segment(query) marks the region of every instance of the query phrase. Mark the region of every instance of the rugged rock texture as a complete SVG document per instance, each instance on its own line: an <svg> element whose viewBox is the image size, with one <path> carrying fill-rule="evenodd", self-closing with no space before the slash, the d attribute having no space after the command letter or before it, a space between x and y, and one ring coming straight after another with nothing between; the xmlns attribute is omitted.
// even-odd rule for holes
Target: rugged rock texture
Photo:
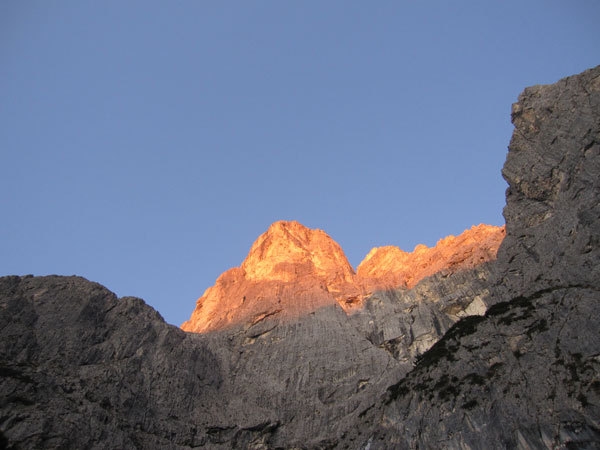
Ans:
<svg viewBox="0 0 600 450"><path fill-rule="evenodd" d="M312 312L321 307L333 305L344 296L356 297L359 291L354 282L355 275L341 248L323 230L311 230L296 222L279 221L275 223L256 240L241 267L230 269L219 277L215 285L207 290L198 301L190 320L181 325L185 331L203 332L220 329L244 323L255 323L273 315L289 318Z"/></svg>
<svg viewBox="0 0 600 450"><path fill-rule="evenodd" d="M505 228L481 224L470 229L457 236L449 236L437 242L431 249L424 245L418 245L411 254L393 246L377 247L372 249L357 268L357 273L361 286L370 292L385 289L404 287L411 288L424 278L442 272L447 274L476 267L481 264L495 259L499 247L505 235Z"/></svg>
<svg viewBox="0 0 600 450"><path fill-rule="evenodd" d="M383 415L374 418L378 425L370 448L464 448L497 449L520 448L600 448L600 363L597 307L600 296L597 289L567 287L541 291L527 297L519 297L495 305L483 316L471 316L458 323L420 359L415 369L390 388L384 402Z"/></svg>
<svg viewBox="0 0 600 450"><path fill-rule="evenodd" d="M257 314L231 310L244 320L224 322L225 328L205 334L186 333L165 323L156 312L136 298L119 299L99 285L74 277L0 277L0 448L364 448L475 449L536 448L600 448L600 339L598 334L600 205L600 67L550 86L527 88L513 108L515 130L503 174L507 180L506 235L495 260L462 271L444 270L420 281L414 288L376 291L349 315L335 297L354 276L350 268L329 257L314 258L313 235L280 223L274 232L288 236L282 247L283 259L270 265L262 260L278 240L264 234L248 256L258 260L235 270L221 281L223 289L261 277L268 283L284 283L290 273L311 289L300 302L306 314ZM323 237L319 246L334 254L339 248ZM293 308L293 299L274 289L286 305ZM317 292L331 297L311 299ZM336 276L326 275L335 266Z"/></svg>
<svg viewBox="0 0 600 450"><path fill-rule="evenodd" d="M600 84L599 69L595 68L580 75L564 79L553 85L526 88L512 108L512 118L515 128L510 144L507 159L502 172L509 185L504 213L507 222L508 236L501 249L499 281L509 290L505 295L529 295L542 289L573 285L596 285L600 279L600 262L598 250L600 243L600 203L599 199L600 179Z"/></svg>
<svg viewBox="0 0 600 450"><path fill-rule="evenodd" d="M450 274L472 268L494 259L505 234L504 227L485 225L474 226L457 237L449 236L440 240L433 249L419 244L411 254L393 246L374 248L359 265L356 275L339 245L322 230L313 230L293 221L278 221L256 240L241 267L230 269L218 278L215 285L209 288L198 300L192 316L181 326L185 331L204 332L222 329L242 324L254 324L268 317L276 315L281 319L295 318L313 312L319 308L333 305L337 302L347 313L361 311L365 299L373 292L398 288L414 287L418 281L437 273Z"/></svg>
<svg viewBox="0 0 600 450"><path fill-rule="evenodd" d="M374 414L372 420L378 424L370 448L600 448L600 344L598 307L600 300L600 66L550 86L538 86L526 89L513 107L512 117L515 128L503 174L509 184L506 209L507 236L499 250L489 303L493 305L483 317L470 317L454 325L436 345L421 358L413 371L389 389L382 415Z"/></svg>
<svg viewBox="0 0 600 450"><path fill-rule="evenodd" d="M389 351L395 359L410 364L420 355L431 347L452 325L463 317L484 314L490 293L490 264L483 264L471 270L460 271L451 275L441 272L420 282L416 287L410 290L396 289L376 292L368 298L363 307L350 316L350 321L373 344Z"/></svg>
<svg viewBox="0 0 600 450"><path fill-rule="evenodd" d="M259 321L241 324L216 332L199 335L221 362L224 379L220 392L232 402L227 416L221 418L216 427L224 431L223 442L229 446L226 436L234 435L254 421L267 424L271 431L266 441L268 448L328 448L342 446L357 448L366 443L368 429L361 426L366 411L373 411L373 401L412 368L415 358L428 349L462 316L484 312L490 274L488 265L483 264L470 271L462 271L452 274L440 274L422 281L415 289L382 291L369 298L362 308L349 315L336 302L295 318L286 318L277 314L268 316Z"/></svg>
<svg viewBox="0 0 600 450"><path fill-rule="evenodd" d="M0 442L9 448L191 448L207 442L204 430L211 415L222 412L227 401L215 394L223 380L220 363L197 337L165 324L160 315L137 298L117 298L102 286L77 277L53 277L0 277L0 377Z"/></svg>

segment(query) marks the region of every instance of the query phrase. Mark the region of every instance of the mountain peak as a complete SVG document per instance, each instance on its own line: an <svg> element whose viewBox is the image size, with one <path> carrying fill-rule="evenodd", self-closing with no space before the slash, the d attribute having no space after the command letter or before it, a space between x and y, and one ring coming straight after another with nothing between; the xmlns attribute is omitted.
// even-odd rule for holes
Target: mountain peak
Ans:
<svg viewBox="0 0 600 450"><path fill-rule="evenodd" d="M201 332L219 329L243 322L256 323L269 316L288 317L310 312L327 305L334 305L350 292L356 295L355 274L342 249L327 233L318 229L311 229L295 221L277 221L256 239L241 266L227 271L218 278L214 286L208 289L198 301L190 320L181 325L185 331Z"/></svg>
<svg viewBox="0 0 600 450"><path fill-rule="evenodd" d="M433 248L417 245L411 254L393 246L378 247L370 251L355 273L340 246L323 230L309 228L295 221L277 221L256 239L241 266L227 271L198 300L190 320L181 325L185 331L203 332L220 329L240 323L255 323L276 314L280 318L306 314L324 306L340 305L347 313L361 307L364 298L376 290L401 287L411 288L424 278L442 270L453 272L472 267L495 258L497 250L505 234L504 227L478 225L456 237L450 236L440 240Z"/></svg>
<svg viewBox="0 0 600 450"><path fill-rule="evenodd" d="M459 270L472 268L484 262L495 259L498 248L505 235L505 228L490 225L480 224L465 231L458 236L451 235L439 240L433 248L419 243L410 254L394 246L377 247L371 250L364 260L357 266L357 275L365 289L371 290L400 287L412 288L422 279L444 270L452 272Z"/></svg>
<svg viewBox="0 0 600 450"><path fill-rule="evenodd" d="M326 233L319 229L311 229L295 221L279 221L274 223L255 241L241 267L244 271L247 280L264 281L279 281L290 282L307 275L314 275L325 278L328 282L352 282L355 274L340 246Z"/></svg>

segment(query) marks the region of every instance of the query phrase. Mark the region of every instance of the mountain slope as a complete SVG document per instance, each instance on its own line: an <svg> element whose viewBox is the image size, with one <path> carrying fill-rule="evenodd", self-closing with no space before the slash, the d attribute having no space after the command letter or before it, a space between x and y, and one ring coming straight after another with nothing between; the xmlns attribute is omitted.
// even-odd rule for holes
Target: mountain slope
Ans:
<svg viewBox="0 0 600 450"><path fill-rule="evenodd" d="M252 282L264 275L267 283L283 283L291 268L310 278L309 288L332 295L326 302L309 294L299 303L314 302L303 314L251 316L204 334L187 333L165 323L157 312L136 298L118 299L102 286L77 277L0 277L0 446L8 448L315 448L449 448L599 448L600 398L599 286L600 272L600 71L600 66L549 86L527 88L513 107L514 132L503 173L507 180L506 233L495 260L464 270L444 270L422 280L413 287L371 292L349 315L332 293L352 277L352 271L336 266L336 277L311 279L331 262L312 261L310 269L292 256L311 247L311 233L276 231L287 237L284 260L257 270ZM268 249L260 244L250 253L260 260ZM284 298L291 306L295 297Z"/></svg>
<svg viewBox="0 0 600 450"><path fill-rule="evenodd" d="M165 323L158 313L138 299L130 297L119 299L104 287L78 277L28 277L0 277L0 377L0 444L2 436L6 448L190 448L207 442L199 431L205 428L207 419L223 410L226 401L216 394L223 379L219 361L197 338Z"/></svg>

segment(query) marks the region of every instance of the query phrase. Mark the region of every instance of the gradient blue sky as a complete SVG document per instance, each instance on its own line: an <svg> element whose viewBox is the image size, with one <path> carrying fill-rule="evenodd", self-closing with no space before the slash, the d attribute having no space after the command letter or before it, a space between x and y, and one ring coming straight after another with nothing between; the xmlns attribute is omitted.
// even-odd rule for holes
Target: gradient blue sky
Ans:
<svg viewBox="0 0 600 450"><path fill-rule="evenodd" d="M600 1L585 1L255 1L4 1L0 3L0 139L2 175L0 179L0 274L77 274L101 283L120 295L141 296L171 323L179 324L188 318L198 298L224 270L240 264L256 237L275 220L293 219L313 228L325 229L342 247L355 267L372 247L392 244L411 251L418 242L433 245L440 238L479 223L502 224L505 184L500 174L511 132L510 107L525 86L552 82L600 63Z"/></svg>

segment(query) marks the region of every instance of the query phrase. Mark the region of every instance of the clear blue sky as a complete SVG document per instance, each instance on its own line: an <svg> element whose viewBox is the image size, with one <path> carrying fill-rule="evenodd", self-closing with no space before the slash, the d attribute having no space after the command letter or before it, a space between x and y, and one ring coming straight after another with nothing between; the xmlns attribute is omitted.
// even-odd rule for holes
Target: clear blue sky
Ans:
<svg viewBox="0 0 600 450"><path fill-rule="evenodd" d="M600 1L585 1L283 1L2 1L0 5L0 274L76 274L101 283L118 294L141 296L174 325L188 319L197 299L224 270L240 264L256 237L275 220L293 219L313 228L325 229L342 247L355 267L372 247L392 244L411 251L418 242L433 245L440 238L479 223L502 224L505 184L500 174L511 132L510 107L525 86L552 82L600 63Z"/></svg>

